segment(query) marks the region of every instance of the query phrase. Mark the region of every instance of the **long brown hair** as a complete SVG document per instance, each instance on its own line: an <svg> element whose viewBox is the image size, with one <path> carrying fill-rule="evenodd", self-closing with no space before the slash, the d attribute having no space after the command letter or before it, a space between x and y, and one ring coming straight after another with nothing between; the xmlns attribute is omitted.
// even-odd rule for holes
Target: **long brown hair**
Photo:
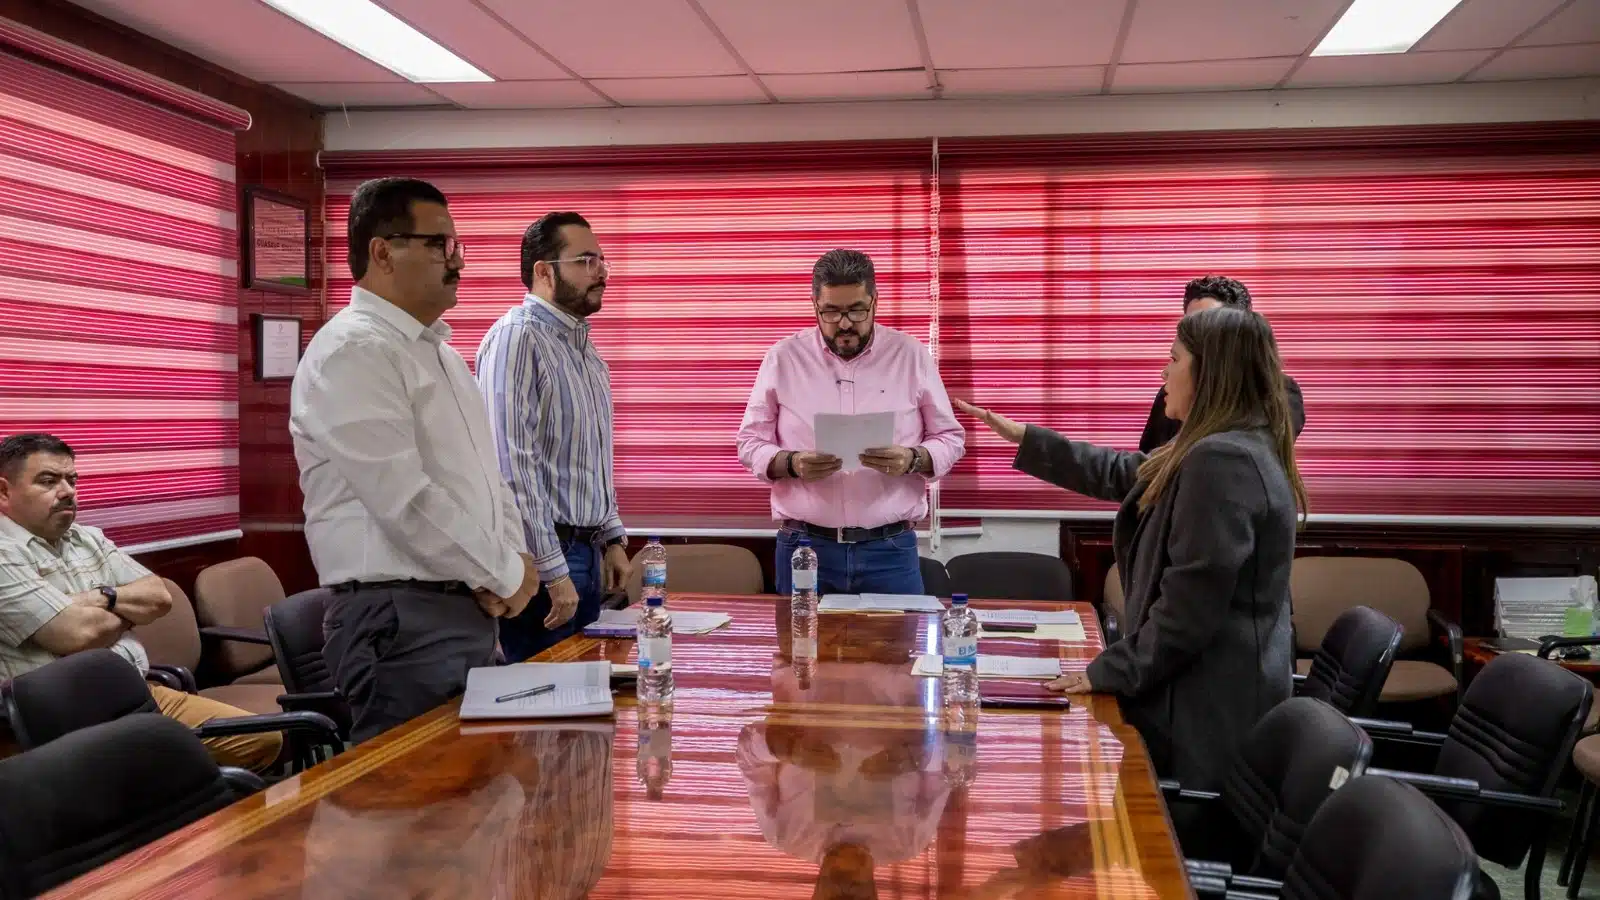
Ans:
<svg viewBox="0 0 1600 900"><path fill-rule="evenodd" d="M1140 500L1141 511L1152 507L1172 482L1192 446L1207 436L1228 431L1264 427L1272 434L1275 452L1291 484L1302 519L1309 507L1306 492L1296 464L1293 432L1285 378L1275 338L1267 320L1257 312L1235 307L1220 307L1183 316L1177 327L1177 340L1192 354L1193 403L1175 439L1155 451L1140 467L1138 477L1148 484Z"/></svg>

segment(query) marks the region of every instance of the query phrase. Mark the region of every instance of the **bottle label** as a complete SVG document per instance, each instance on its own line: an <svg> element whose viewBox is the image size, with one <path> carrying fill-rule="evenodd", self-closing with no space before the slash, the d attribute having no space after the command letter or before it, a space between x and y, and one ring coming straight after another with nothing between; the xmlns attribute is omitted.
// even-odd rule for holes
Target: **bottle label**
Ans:
<svg viewBox="0 0 1600 900"><path fill-rule="evenodd" d="M817 640L813 637L796 635L792 637L791 656L795 659L815 659L818 653Z"/></svg>
<svg viewBox="0 0 1600 900"><path fill-rule="evenodd" d="M806 570L792 569L792 588L797 591L802 590L816 591L817 587L817 570L813 569Z"/></svg>
<svg viewBox="0 0 1600 900"><path fill-rule="evenodd" d="M977 654L977 637L958 637L946 636L944 640L943 657L945 662L958 665L975 665Z"/></svg>
<svg viewBox="0 0 1600 900"><path fill-rule="evenodd" d="M665 637L645 638L639 638L639 664L641 668L662 667L670 667L672 663L671 640L670 636Z"/></svg>
<svg viewBox="0 0 1600 900"><path fill-rule="evenodd" d="M647 563L644 568L642 584L646 586L657 586L664 587L666 583L666 565L663 561L656 563Z"/></svg>

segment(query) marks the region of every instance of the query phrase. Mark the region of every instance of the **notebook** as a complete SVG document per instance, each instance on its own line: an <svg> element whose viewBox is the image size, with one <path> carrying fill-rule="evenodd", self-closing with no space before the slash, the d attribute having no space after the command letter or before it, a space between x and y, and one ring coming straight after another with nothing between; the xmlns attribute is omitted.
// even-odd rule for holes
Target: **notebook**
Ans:
<svg viewBox="0 0 1600 900"><path fill-rule="evenodd" d="M978 654L977 675L980 679L991 678L1033 680L1051 680L1061 676L1060 659L1051 657L1015 657ZM939 654L922 654L915 659L912 674L925 677L937 677L943 674L942 659Z"/></svg>
<svg viewBox="0 0 1600 900"><path fill-rule="evenodd" d="M818 604L818 612L929 612L938 613L944 610L943 604L935 597L922 595L884 594L864 593L859 595L851 594L826 594L821 597Z"/></svg>
<svg viewBox="0 0 1600 900"><path fill-rule="evenodd" d="M572 663L534 663L470 669L460 712L461 720L564 718L609 715L615 710L610 686L611 664L606 661ZM547 684L555 684L555 690L536 696L495 702L495 698Z"/></svg>
<svg viewBox="0 0 1600 900"><path fill-rule="evenodd" d="M641 607L631 606L623 609L610 609L602 610L596 622L585 628L586 635L595 636L631 637L636 635L638 617ZM702 634L711 632L731 622L731 616L724 613L688 611L673 611L669 606L668 611L671 617L673 634Z"/></svg>

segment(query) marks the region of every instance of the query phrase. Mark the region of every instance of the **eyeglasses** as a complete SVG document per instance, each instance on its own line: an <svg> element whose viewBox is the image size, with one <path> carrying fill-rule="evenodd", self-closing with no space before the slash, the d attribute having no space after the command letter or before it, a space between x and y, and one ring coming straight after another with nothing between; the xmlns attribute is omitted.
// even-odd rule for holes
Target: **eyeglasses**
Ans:
<svg viewBox="0 0 1600 900"><path fill-rule="evenodd" d="M842 310L817 308L817 314L822 321L829 324L838 324L846 317L855 323L861 323L867 320L873 311L872 305L864 307L853 307L847 310Z"/></svg>
<svg viewBox="0 0 1600 900"><path fill-rule="evenodd" d="M594 255L585 255L577 257L546 260L544 261L551 264L566 263L583 263L587 275L592 276L603 275L608 277L612 270L612 264L603 257Z"/></svg>
<svg viewBox="0 0 1600 900"><path fill-rule="evenodd" d="M444 234L394 233L382 236L384 240L412 239L422 241L428 248L442 251L445 259L459 259L464 260L464 245L456 236Z"/></svg>

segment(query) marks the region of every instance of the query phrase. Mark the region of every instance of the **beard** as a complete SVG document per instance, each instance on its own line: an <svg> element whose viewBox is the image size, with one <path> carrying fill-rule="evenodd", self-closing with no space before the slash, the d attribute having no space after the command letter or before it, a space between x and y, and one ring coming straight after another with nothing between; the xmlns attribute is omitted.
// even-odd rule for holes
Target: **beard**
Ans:
<svg viewBox="0 0 1600 900"><path fill-rule="evenodd" d="M870 330L864 334L853 331L846 331L840 330L831 337L825 337L825 343L832 352L842 359L851 359L864 351L870 342L871 334ZM844 339L853 337L853 341Z"/></svg>
<svg viewBox="0 0 1600 900"><path fill-rule="evenodd" d="M585 318L601 309L606 282L602 280L584 289L580 289L563 279L552 266L554 278L554 296L550 299L553 305L579 318Z"/></svg>

